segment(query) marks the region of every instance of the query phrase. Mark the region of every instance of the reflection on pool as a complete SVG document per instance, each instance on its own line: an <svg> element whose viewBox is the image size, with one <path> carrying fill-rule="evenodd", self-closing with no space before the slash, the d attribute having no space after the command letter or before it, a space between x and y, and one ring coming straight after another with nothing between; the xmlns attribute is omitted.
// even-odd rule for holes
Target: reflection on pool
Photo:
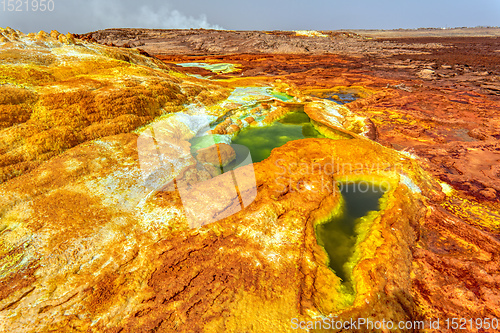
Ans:
<svg viewBox="0 0 500 333"><path fill-rule="evenodd" d="M253 162L259 162L270 156L272 149L282 146L289 141L307 138L326 138L322 135L313 127L307 114L303 112L297 111L288 113L285 117L268 126L262 127L248 127L242 130L232 141L233 143L243 145L249 148Z"/></svg>
<svg viewBox="0 0 500 333"><path fill-rule="evenodd" d="M316 232L318 244L326 250L329 258L329 266L343 281L345 285L350 286L351 282L349 278L350 274L344 266L353 254L357 237L356 228L360 222L360 218L367 215L371 211L375 211L379 210L379 200L385 192L379 186L366 183L350 183L348 184L340 184L340 189L345 203L343 214L333 218L326 222L316 226Z"/></svg>

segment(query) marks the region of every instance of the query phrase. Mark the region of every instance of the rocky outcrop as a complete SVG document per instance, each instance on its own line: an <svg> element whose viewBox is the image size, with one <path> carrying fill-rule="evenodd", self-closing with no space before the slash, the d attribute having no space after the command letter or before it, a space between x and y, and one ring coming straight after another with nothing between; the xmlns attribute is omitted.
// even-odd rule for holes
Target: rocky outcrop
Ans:
<svg viewBox="0 0 500 333"><path fill-rule="evenodd" d="M354 33L327 31L315 34L307 31L304 33L276 31L242 31L193 29L187 30L141 29L106 29L79 35L77 37L90 41L96 41L105 45L113 45L123 47L139 47L151 54L178 55L236 54L248 53L267 54L317 54L332 53L343 54L356 52L362 54L369 54L379 52L386 52L390 54L405 53L415 53L411 46L402 44L397 45L372 41L370 47L366 47L366 38ZM441 47L436 43L433 47Z"/></svg>
<svg viewBox="0 0 500 333"><path fill-rule="evenodd" d="M201 84L190 78L179 79L174 72L169 72L163 63L155 59L145 57L135 50L121 49L86 43L69 44L59 41L61 35L53 30L50 35L41 32L34 36L3 30L3 34L9 38L16 34L17 43L8 42L0 46L0 58L6 60L0 71L0 146L0 183L32 170L45 161L68 149L91 140L107 136L130 132L152 121L155 117L182 110L183 103L198 102L210 104L227 97L228 91L224 88L206 83Z"/></svg>

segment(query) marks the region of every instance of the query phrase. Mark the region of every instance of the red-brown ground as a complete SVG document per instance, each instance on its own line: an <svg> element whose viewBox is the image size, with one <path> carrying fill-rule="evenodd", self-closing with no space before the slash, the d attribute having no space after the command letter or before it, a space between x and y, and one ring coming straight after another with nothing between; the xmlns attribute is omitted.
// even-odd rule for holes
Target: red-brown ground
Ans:
<svg viewBox="0 0 500 333"><path fill-rule="evenodd" d="M500 54L500 38L416 38L408 40L398 38L397 43L439 43L447 47L421 50L432 54L407 54L388 57L365 57L330 55L285 55L281 54L265 55L246 54L221 56L207 56L157 55L158 58L168 63L207 61L236 63L241 65L241 71L219 75L203 69L177 67L181 71L219 79L235 77L279 78L293 83L301 89L326 89L338 86L360 86L373 91L372 96L347 104L349 108L363 116L368 116L376 126L377 141L400 150L408 150L427 160L427 168L442 180L479 199L497 201L500 196L499 162L500 158L500 99L499 92ZM429 78L421 78L421 70L433 71Z"/></svg>

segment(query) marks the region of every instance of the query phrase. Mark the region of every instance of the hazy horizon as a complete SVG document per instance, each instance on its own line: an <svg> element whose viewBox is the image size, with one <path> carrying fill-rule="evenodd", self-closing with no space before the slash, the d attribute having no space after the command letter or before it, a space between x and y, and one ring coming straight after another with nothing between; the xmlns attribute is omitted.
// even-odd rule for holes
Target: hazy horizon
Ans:
<svg viewBox="0 0 500 333"><path fill-rule="evenodd" d="M265 0L255 0L251 2L238 2L226 0L210 1L190 0L182 2L167 2L160 0L146 0L139 3L129 0L120 1L114 0L103 2L92 0L86 2L53 0L44 0L50 2L53 11L38 11L22 6L21 11L8 11L8 7L0 6L0 27L9 27L26 32L55 29L61 32L83 33L108 28L137 28L182 29L197 28L235 30L356 30L439 28L483 27L500 27L500 0L479 0L473 3L465 0L447 0L439 1L423 0L418 3L404 1L382 0L375 2L368 0L361 0L349 2L312 0L306 3L291 0L287 3Z"/></svg>

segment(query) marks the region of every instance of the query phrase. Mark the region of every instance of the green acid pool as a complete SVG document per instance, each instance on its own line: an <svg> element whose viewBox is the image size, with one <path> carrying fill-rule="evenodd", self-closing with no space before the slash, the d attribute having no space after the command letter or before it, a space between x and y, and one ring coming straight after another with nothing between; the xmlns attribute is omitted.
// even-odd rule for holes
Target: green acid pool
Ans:
<svg viewBox="0 0 500 333"><path fill-rule="evenodd" d="M313 126L307 114L299 111L289 113L283 118L270 125L263 127L248 127L242 130L232 141L232 143L246 146L250 151L253 162L259 162L270 156L272 149L282 146L289 141L307 138L325 138L325 136L321 135Z"/></svg>
<svg viewBox="0 0 500 333"><path fill-rule="evenodd" d="M385 190L377 186L366 183L351 183L349 184L340 184L340 190L343 197L345 206L342 216L335 217L324 223L317 225L316 232L318 244L326 250L329 258L329 267L334 271L336 275L342 279L344 284L350 286L349 273L345 265L354 252L354 248L357 238L356 227L361 222L360 218L365 216L371 211L379 211L379 201Z"/></svg>

